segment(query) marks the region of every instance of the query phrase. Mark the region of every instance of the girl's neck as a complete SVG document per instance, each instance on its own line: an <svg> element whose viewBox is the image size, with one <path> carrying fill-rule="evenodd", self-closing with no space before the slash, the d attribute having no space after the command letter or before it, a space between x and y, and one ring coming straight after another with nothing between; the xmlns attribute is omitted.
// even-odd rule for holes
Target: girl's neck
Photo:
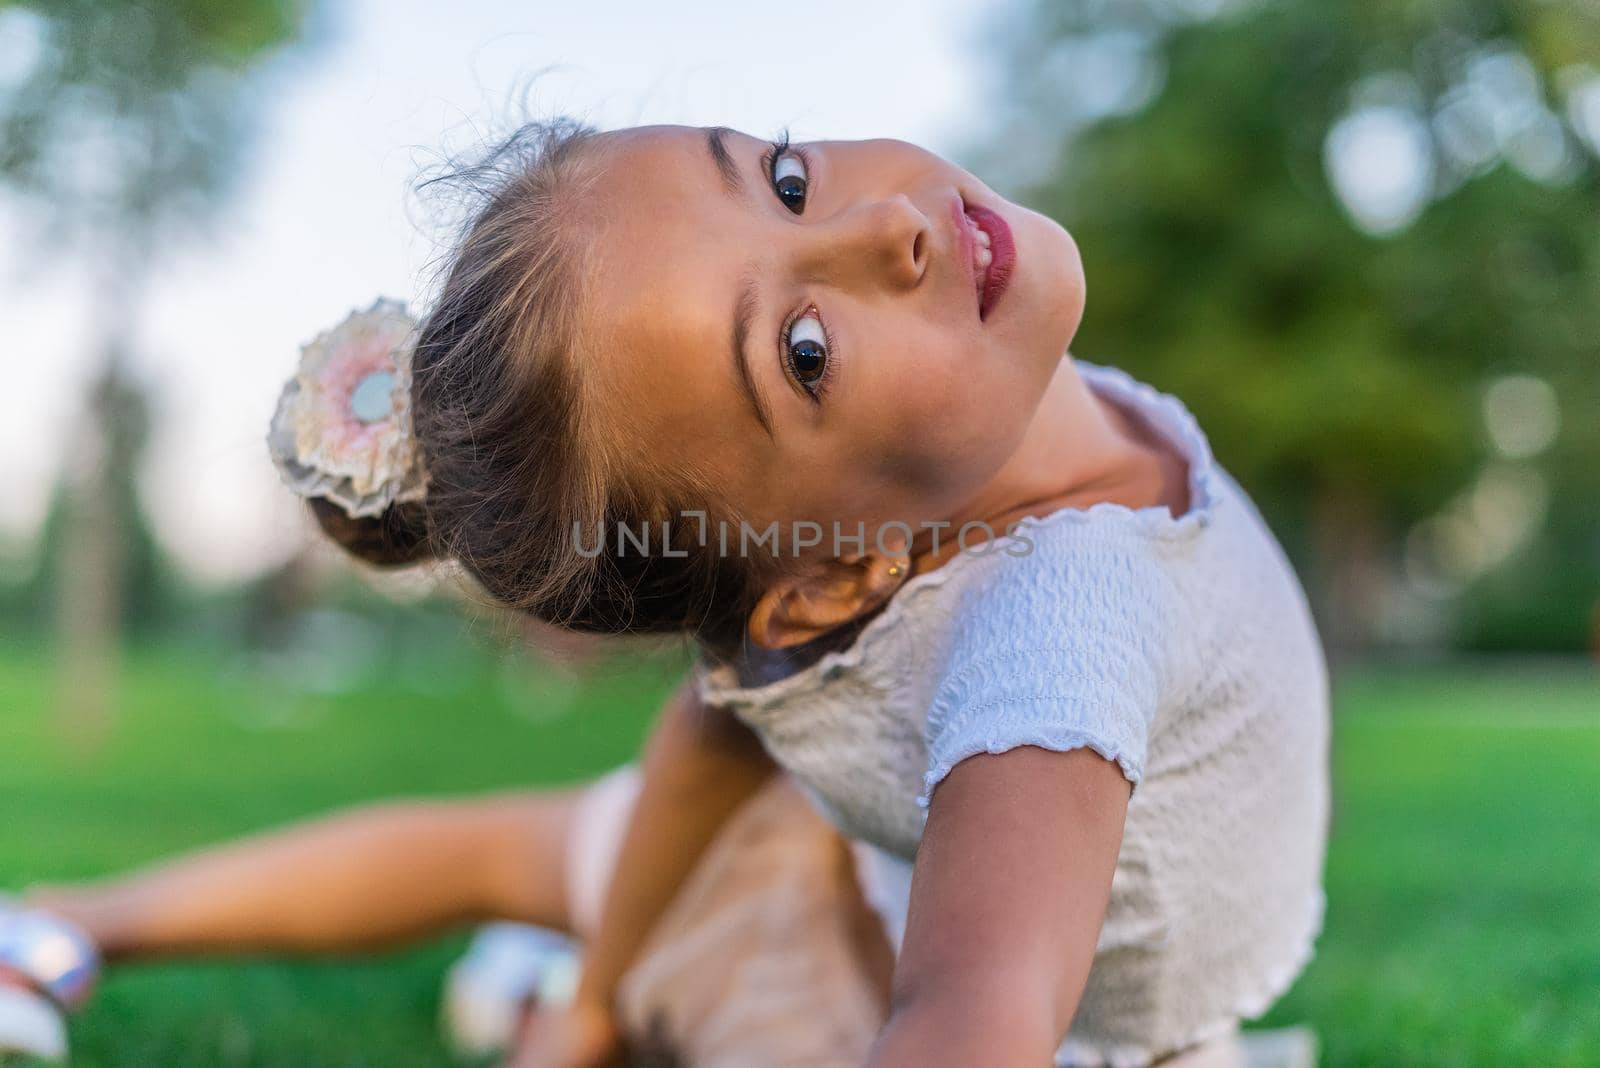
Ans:
<svg viewBox="0 0 1600 1068"><path fill-rule="evenodd" d="M1133 509L1165 505L1175 517L1188 511L1188 462L1179 450L1147 424L1143 417L1106 399L1089 386L1070 357L1062 359L1017 450L977 498L962 510L950 529L956 530L965 522L982 521L999 535L1007 525L1028 516L1041 517L1064 508L1085 508L1108 501ZM959 549L952 538L942 540L937 555L924 545L916 563L919 571L942 564Z"/></svg>
<svg viewBox="0 0 1600 1068"><path fill-rule="evenodd" d="M1143 417L1100 396L1088 386L1069 357L1062 361L1017 451L971 506L963 510L941 538L937 554L923 538L914 546L914 573L926 572L946 563L961 551L954 533L965 522L982 521L997 534L1003 534L1008 524L1027 516L1042 517L1065 507L1087 508L1096 503L1114 502L1134 509L1165 504L1176 517L1189 510L1188 464L1181 452L1146 423ZM748 643L733 660L742 686L762 686L817 661L824 653L849 646L882 607L803 645L769 651Z"/></svg>

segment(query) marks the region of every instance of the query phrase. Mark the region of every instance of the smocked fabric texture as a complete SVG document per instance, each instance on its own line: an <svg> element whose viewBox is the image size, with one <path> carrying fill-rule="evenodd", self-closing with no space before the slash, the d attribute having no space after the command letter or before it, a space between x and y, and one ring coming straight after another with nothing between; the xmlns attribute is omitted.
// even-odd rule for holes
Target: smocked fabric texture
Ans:
<svg viewBox="0 0 1600 1068"><path fill-rule="evenodd" d="M832 823L856 840L865 890L896 940L903 931L910 868L938 782L968 756L1028 745L1063 751L1085 746L1116 762L1134 785L1108 910L1085 993L1057 1065L1139 1066L1221 1034L1265 1010L1305 966L1321 924L1327 815L1328 682L1322 651L1303 592L1284 554L1247 495L1213 459L1207 439L1183 403L1113 368L1077 361L1084 380L1100 396L1135 414L1185 455L1189 469L1190 508L1177 518L1164 506L1133 509L1109 502L1028 520L984 555L964 554L911 579L851 643L774 682L748 686L733 666L699 667L702 699L729 708L751 726Z"/></svg>

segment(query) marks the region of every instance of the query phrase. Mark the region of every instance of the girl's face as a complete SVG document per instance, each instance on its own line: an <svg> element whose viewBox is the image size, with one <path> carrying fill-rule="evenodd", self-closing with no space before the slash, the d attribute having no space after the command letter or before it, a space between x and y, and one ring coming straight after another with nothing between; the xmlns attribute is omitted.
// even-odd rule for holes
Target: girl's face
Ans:
<svg viewBox="0 0 1600 1068"><path fill-rule="evenodd" d="M1085 284L1075 243L1057 223L1002 199L965 171L920 148L893 140L775 145L729 130L654 126L601 135L603 162L583 210L594 230L591 318L601 331L594 370L608 428L651 462L696 473L747 519L835 523L925 522L964 517L1019 443L1082 317ZM1016 254L998 299L985 257L973 209L987 231L1008 230ZM1003 232L989 239L997 277L1005 260Z"/></svg>

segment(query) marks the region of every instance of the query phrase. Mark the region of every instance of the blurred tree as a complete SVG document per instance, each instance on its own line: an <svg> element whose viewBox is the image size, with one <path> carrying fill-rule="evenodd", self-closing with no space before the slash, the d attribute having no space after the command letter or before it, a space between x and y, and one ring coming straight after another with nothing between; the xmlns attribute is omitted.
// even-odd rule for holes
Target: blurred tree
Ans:
<svg viewBox="0 0 1600 1068"><path fill-rule="evenodd" d="M1543 457L1514 456L1516 470L1548 489L1541 502L1600 526L1600 298L1600 169L1600 70L1600 7L1587 0L1035 0L999 28L1010 112L980 155L1022 201L1063 221L1080 241L1091 297L1076 353L1117 363L1186 399L1208 430L1219 457L1255 494L1306 561L1326 636L1336 649L1360 646L1373 633L1390 565L1408 527L1447 506L1495 453L1481 414L1485 383L1510 371L1539 376L1560 399L1561 433ZM1487 537L1470 544L1470 521L1431 564L1429 538L1411 538L1412 564L1470 579L1506 546ZM1600 586L1600 546L1570 548L1564 582ZM1572 597L1566 644L1581 642L1582 599Z"/></svg>
<svg viewBox="0 0 1600 1068"><path fill-rule="evenodd" d="M225 198L259 104L247 77L265 58L297 37L307 11L300 0L0 0L0 37L8 53L9 78L0 85L0 179L36 202L38 257L64 252L81 257L91 273L89 305L97 355L79 425L73 432L47 550L55 565L62 710L69 724L92 730L105 723L112 707L120 632L131 601L129 583L150 574L154 550L140 515L134 483L148 413L129 363L146 278L161 255L212 217Z"/></svg>

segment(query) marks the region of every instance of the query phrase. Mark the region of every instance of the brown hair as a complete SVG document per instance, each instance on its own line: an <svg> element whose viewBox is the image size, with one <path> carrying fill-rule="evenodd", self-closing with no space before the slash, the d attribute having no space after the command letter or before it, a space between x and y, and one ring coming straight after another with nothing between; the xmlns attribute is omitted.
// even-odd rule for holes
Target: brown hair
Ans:
<svg viewBox="0 0 1600 1068"><path fill-rule="evenodd" d="M439 179L480 199L462 230L433 307L420 326L413 356L413 423L430 478L425 502L394 506L376 519L353 520L328 501L312 502L322 529L353 554L374 564L396 566L428 558L454 559L497 600L537 618L577 630L609 634L681 632L695 636L714 653L726 656L738 645L761 578L756 561L715 553L692 523L673 522L672 553L580 554L574 536L588 549L602 530L651 528L690 509L725 518L728 514L690 473L665 471L623 448L600 425L598 400L586 392L582 363L598 332L592 328L582 197L603 158L592 129L567 120L529 124L474 163Z"/></svg>

